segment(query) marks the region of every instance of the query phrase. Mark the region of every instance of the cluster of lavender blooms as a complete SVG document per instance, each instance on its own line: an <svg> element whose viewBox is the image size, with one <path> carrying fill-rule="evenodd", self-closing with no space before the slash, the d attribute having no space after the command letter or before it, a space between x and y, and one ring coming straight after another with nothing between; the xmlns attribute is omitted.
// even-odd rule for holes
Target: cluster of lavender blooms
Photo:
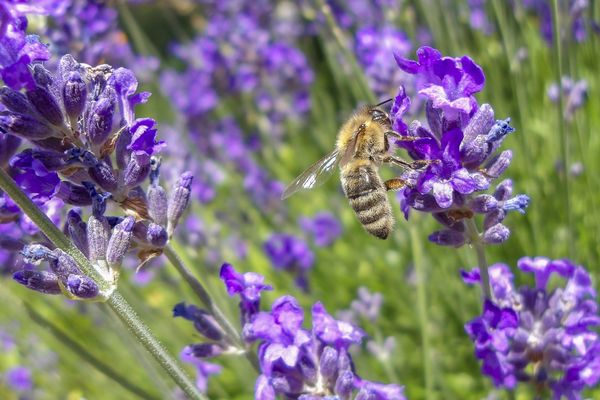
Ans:
<svg viewBox="0 0 600 400"><path fill-rule="evenodd" d="M244 2L201 2L205 14L210 16L196 38L190 43L172 45L172 53L187 65L184 71L166 70L161 75L161 87L181 115L182 126L177 128L187 131L197 151L187 168L197 173L213 160L218 161L221 168L231 168L243 179L243 186L255 204L264 209L274 210L280 207L279 197L284 186L259 165L254 154L261 152L261 141L276 141L281 138L285 127L290 121L300 121L307 113L310 106L309 91L313 78L312 71L304 55L294 44L295 30L288 20L285 6L295 7L285 2L275 4L266 1ZM237 103L241 97L245 104L243 114L223 115L221 105L228 102ZM204 200L211 201L215 194L214 186L223 181L208 179L201 182L204 187L195 190L199 193L210 193Z"/></svg>
<svg viewBox="0 0 600 400"><path fill-rule="evenodd" d="M577 110L585 105L588 95L588 84L585 79L575 80L567 76L563 76L560 83L554 83L548 88L547 95L552 102L557 103L561 94L563 97L563 114L566 121L572 121Z"/></svg>
<svg viewBox="0 0 600 400"><path fill-rule="evenodd" d="M484 88L485 78L482 70L468 55L460 58L443 57L438 50L428 47L422 47L417 51L418 61L409 60L397 54L396 59L400 69L415 76L418 92L425 100L427 127L417 120L407 125L402 118L410 106L411 101L402 87L394 100L391 113L394 130L402 135L395 144L407 151L410 157L427 165L423 170L408 170L401 175L408 185L398 195L406 219L411 209L429 213L446 228L433 233L428 239L438 244L459 247L473 239L473 232L469 232L466 223L477 214L484 214L482 240L488 244L498 244L508 239L510 231L502 222L510 210L524 213L530 199L525 195L513 195L513 181L506 179L498 184L493 194L483 194L510 164L512 157L511 150L497 151L507 135L515 130L509 124L511 119L495 120L493 108L488 104L479 105L474 95Z"/></svg>
<svg viewBox="0 0 600 400"><path fill-rule="evenodd" d="M396 385L386 385L362 379L356 372L351 356L348 351L351 346L362 341L364 334L361 330L349 323L335 320L319 301L312 306L312 329L303 329L304 312L294 297L285 295L274 301L270 312L260 311L261 291L273 289L264 283L264 277L255 273L238 273L230 264L224 264L221 271L221 277L230 295L240 294L239 308L243 326L242 335L247 346L259 341L258 352L260 373L255 386L255 400L273 400L279 395L295 399L326 399L330 398L364 400L404 400L403 387ZM189 346L187 352L198 358L213 357L225 351L219 333L204 311L192 306L180 304L175 307L175 315L184 317L194 322L196 329L210 341Z"/></svg>
<svg viewBox="0 0 600 400"><path fill-rule="evenodd" d="M110 286L116 282L122 254L118 256L113 266L105 257L110 237L123 230L133 234L133 244L139 249L138 256L143 262L161 253L189 201L192 176L188 173L181 174L168 199L164 190L158 183L158 153L165 144L156 140L155 120L148 118L135 118L135 106L148 100L149 92L137 93L138 80L130 70L103 65L95 67L78 62L70 55L64 55L51 71L38 62L49 57L48 49L33 37L23 35L28 20L16 11L31 12L31 7L11 7L3 3L6 34L0 40L6 51L1 60L3 80L7 86L0 88L1 165L29 197L59 225L67 210L65 204L81 207L92 206L91 215L86 226L77 212L71 211L65 226L74 241ZM49 293L61 292L76 298L104 298L110 293L93 286L93 279L83 276L73 261L58 249L49 249L47 241L5 193L0 194L0 246L2 259L22 264L23 270L15 273L15 280L33 289ZM137 218L105 217L106 201L119 207ZM49 262L53 272L36 271L29 262L38 263L45 260ZM147 196L141 186L149 176L151 181ZM22 249L23 259L18 260L14 254ZM40 243L32 247L24 247L26 243ZM15 222L18 229L11 229Z"/></svg>
<svg viewBox="0 0 600 400"><path fill-rule="evenodd" d="M563 39L568 39L577 42L582 42L586 40L590 32L590 28L597 32L599 26L597 22L591 18L590 2L587 0L567 0L559 3L559 12L561 12L562 25L560 29L560 34ZM539 20L540 30L541 35L548 45L552 45L554 40L555 30L553 17L552 2L544 0L525 0L521 2L510 1L506 3L510 7L518 7L522 6L525 10L536 15ZM494 27L490 20L486 9L490 6L488 0L469 0L470 20L471 27L481 31L485 34L489 34L494 31Z"/></svg>
<svg viewBox="0 0 600 400"><path fill-rule="evenodd" d="M309 289L308 274L314 264L315 260L315 256L307 241L302 238L291 234L283 233L274 233L264 243L263 248L273 267L278 270L282 270L290 273L295 276L295 284L307 293ZM327 247L332 245L342 233L342 228L337 218L330 213L326 212L321 212L316 214L313 218L303 217L299 218L299 223L306 236L311 237L314 244L318 247Z"/></svg>
<svg viewBox="0 0 600 400"><path fill-rule="evenodd" d="M490 377L496 386L512 389L520 382L528 383L536 393L536 398L548 398L551 391L553 399L582 399L582 389L593 386L600 381L600 336L595 330L600 324L600 317L597 310L596 293L592 286L590 275L584 268L565 259L553 260L543 257L524 257L518 261L517 267L523 272L533 274L536 285L516 287L513 282L514 276L506 264L496 264L489 267L490 281L493 295L491 300L486 298L482 315L467 323L465 329L475 345L475 354L482 362L482 373ZM470 271L462 271L463 279L468 284L480 284L479 268ZM566 283L552 289L549 283L554 275Z"/></svg>

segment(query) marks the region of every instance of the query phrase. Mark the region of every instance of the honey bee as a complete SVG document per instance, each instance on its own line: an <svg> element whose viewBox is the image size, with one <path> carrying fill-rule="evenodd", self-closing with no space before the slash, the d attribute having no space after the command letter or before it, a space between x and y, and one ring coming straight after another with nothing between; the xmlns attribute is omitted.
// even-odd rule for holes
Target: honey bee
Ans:
<svg viewBox="0 0 600 400"><path fill-rule="evenodd" d="M392 130L391 121L388 114L378 107L392 99L373 106L365 106L358 109L341 127L338 134L335 149L308 168L286 187L281 198L286 199L298 191L309 190L322 184L333 174L335 166L339 165L342 188L360 222L367 232L381 239L386 239L393 229L394 220L386 191L398 190L406 186L406 182L398 177L383 181L378 173L379 166L385 163L412 169L423 168L423 162L410 163L389 154L389 137L409 139Z"/></svg>

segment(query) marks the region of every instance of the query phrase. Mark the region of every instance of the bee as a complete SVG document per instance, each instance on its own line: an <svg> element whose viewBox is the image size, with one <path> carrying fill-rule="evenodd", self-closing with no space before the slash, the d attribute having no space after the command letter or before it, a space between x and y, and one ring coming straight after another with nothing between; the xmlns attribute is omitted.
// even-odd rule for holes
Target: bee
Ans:
<svg viewBox="0 0 600 400"><path fill-rule="evenodd" d="M341 127L338 134L335 149L309 167L287 186L282 195L283 200L299 191L308 190L323 184L333 173L335 168L339 164L342 188L360 222L367 232L381 239L386 239L393 229L394 221L387 191L400 189L406 186L406 182L398 177L383 181L378 173L379 167L384 163L417 170L423 166L423 161L409 163L390 154L389 136L409 140L411 139L393 131L389 115L379 107L392 99L373 106L365 106L358 109Z"/></svg>

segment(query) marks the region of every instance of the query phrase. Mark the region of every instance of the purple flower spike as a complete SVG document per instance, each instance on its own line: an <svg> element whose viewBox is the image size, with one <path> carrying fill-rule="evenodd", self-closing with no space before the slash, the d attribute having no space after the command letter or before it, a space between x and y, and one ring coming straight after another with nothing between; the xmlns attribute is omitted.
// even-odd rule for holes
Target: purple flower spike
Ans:
<svg viewBox="0 0 600 400"><path fill-rule="evenodd" d="M516 288L513 283L513 276L508 266L501 264L490 266L489 272L494 300L486 300L483 314L465 325L465 329L474 343L476 357L482 360L482 372L491 378L497 387L513 388L520 381L530 382L538 391L538 396L561 398L580 399L582 390L600 382L600 373L597 368L600 363L600 337L597 332L600 320L597 310L596 297L589 274L583 267L575 265L568 260L553 260L543 257L524 257L517 264L522 271L533 273L535 277L535 287L524 286ZM565 285L551 290L548 286L549 277L554 273L564 279ZM473 284L480 280L479 271L462 273L465 281Z"/></svg>
<svg viewBox="0 0 600 400"><path fill-rule="evenodd" d="M463 220L475 218L475 214L484 214L484 242L488 244L498 244L507 240L511 231L501 223L509 210L524 213L530 199L525 195L519 195L512 198L505 196L502 189L493 195L483 193L510 165L512 154L511 150L498 151L506 137L515 130L510 124L510 118L496 121L492 107L488 104L479 105L473 95L483 89L485 82L484 71L467 55L460 58L444 57L438 50L428 47L421 47L417 52L418 61L407 59L396 53L396 61L401 70L416 76L419 93L426 101L425 113L428 127L419 121L407 124L404 119L410 100L402 86L395 98L390 115L393 128L403 136L396 140L396 144L407 151L414 160L424 166L420 169L406 170L401 177L410 184L398 194L404 214L407 219L410 209L434 213L434 217L449 229L434 232L429 238L432 242L442 245L459 247L469 242L470 235L464 232L468 225Z"/></svg>
<svg viewBox="0 0 600 400"><path fill-rule="evenodd" d="M251 272L241 274L236 271L232 265L226 263L221 266L220 277L226 285L228 294L233 297L236 293L240 295L240 307L242 322L244 324L251 321L254 315L259 312L261 291L269 291L273 289L271 285L264 284L264 277L259 274Z"/></svg>
<svg viewBox="0 0 600 400"><path fill-rule="evenodd" d="M342 233L342 227L339 221L331 214L326 212L316 214L313 219L307 218L300 218L300 225L304 231L312 235L316 246L321 247L326 247L331 245Z"/></svg>
<svg viewBox="0 0 600 400"><path fill-rule="evenodd" d="M304 241L292 235L286 234L273 234L265 243L263 247L273 266L277 269L285 270L291 272L296 275L296 283L304 290L308 290L308 283L306 277L306 273L312 266L314 262L314 254Z"/></svg>

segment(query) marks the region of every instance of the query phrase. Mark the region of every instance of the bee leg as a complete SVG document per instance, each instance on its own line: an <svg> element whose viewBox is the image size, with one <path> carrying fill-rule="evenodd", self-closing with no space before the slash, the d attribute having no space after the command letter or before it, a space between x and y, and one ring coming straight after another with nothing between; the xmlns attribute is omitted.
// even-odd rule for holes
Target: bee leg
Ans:
<svg viewBox="0 0 600 400"><path fill-rule="evenodd" d="M384 182L384 185L387 191L396 191L401 189L407 186L408 185L407 181L404 180L400 178L391 178L393 179L389 179Z"/></svg>
<svg viewBox="0 0 600 400"><path fill-rule="evenodd" d="M416 137L403 135L398 132L391 130L390 131L386 131L384 134L387 140L388 138L388 141L390 137L392 137L400 141L415 141L422 138Z"/></svg>
<svg viewBox="0 0 600 400"><path fill-rule="evenodd" d="M407 169L416 170L422 169L430 164L433 161L427 160L417 160L413 162L408 162L396 157L389 155L384 155L381 161L384 163L387 163L397 165ZM436 161L438 160L433 160Z"/></svg>

